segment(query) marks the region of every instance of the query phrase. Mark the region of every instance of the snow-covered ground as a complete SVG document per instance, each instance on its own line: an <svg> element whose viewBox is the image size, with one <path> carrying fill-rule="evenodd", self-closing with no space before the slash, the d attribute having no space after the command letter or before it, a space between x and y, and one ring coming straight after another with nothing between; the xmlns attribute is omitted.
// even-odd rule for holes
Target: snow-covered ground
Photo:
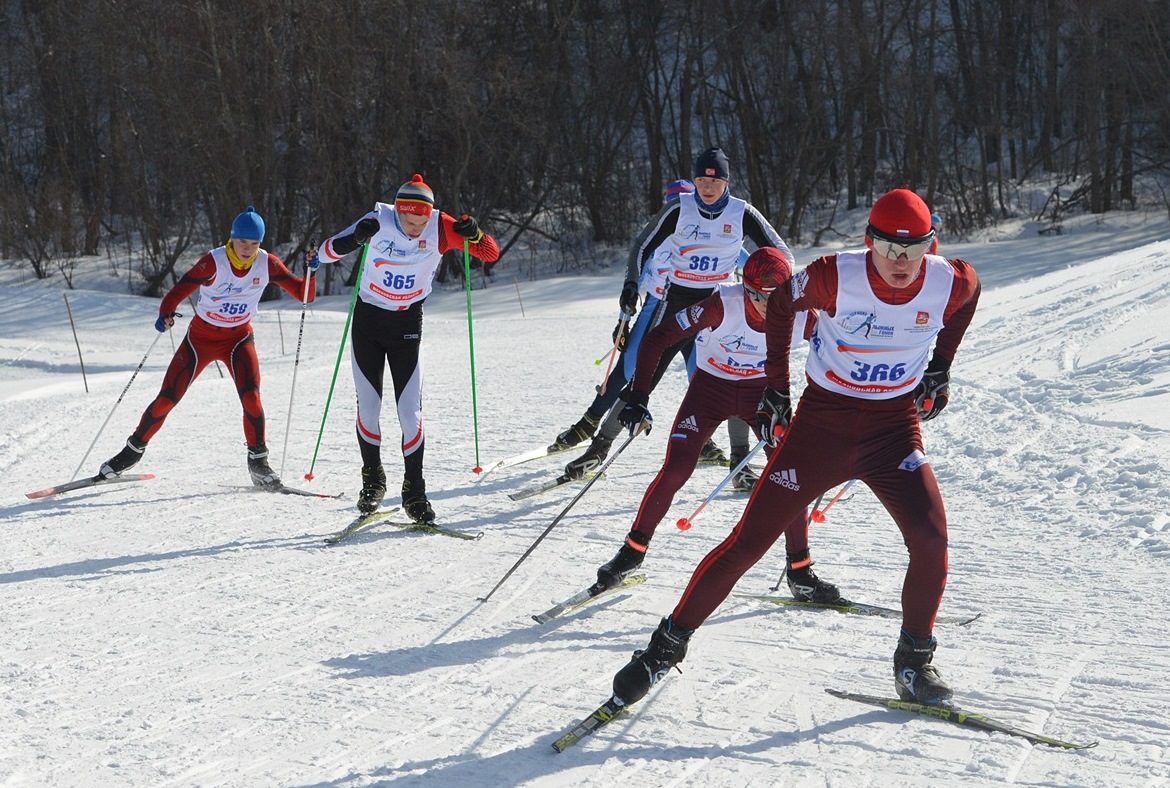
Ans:
<svg viewBox="0 0 1170 788"><path fill-rule="evenodd" d="M324 299L308 313L284 458L300 305L266 303L256 323L273 460L288 482L345 495L340 501L254 494L231 487L247 483L240 410L230 381L208 368L153 442L139 467L155 480L33 501L23 493L70 478L153 340L157 301L93 290L70 291L90 392L85 391L61 293L51 285L0 284L0 463L4 548L0 560L0 784L62 785L793 786L917 785L1162 786L1170 779L1170 300L1170 222L1148 216L1065 222L1066 235L1041 238L1028 226L943 251L972 261L986 282L981 308L956 361L951 407L924 430L950 515L951 573L942 613L983 613L970 627L939 625L937 663L964 706L1060 738L1101 744L1073 753L850 703L824 694L827 687L889 695L898 621L780 608L733 596L694 637L687 661L630 714L561 755L549 747L558 733L606 699L612 676L673 606L697 562L734 525L745 499L721 495L685 534L668 523L690 512L723 477L716 468L698 468L651 546L646 585L540 627L529 617L585 586L617 548L662 455L667 429L637 440L487 603L478 603L563 508L575 488L516 503L506 493L556 475L564 457L503 470L476 482L465 301L462 291L438 292L428 304L425 331L428 482L435 509L450 528L486 531L478 543L381 527L340 547L324 548L320 539L348 523L360 481L349 358L342 365L311 482L306 482L349 303L343 296ZM545 443L579 417L601 375L621 283L618 270L606 275L514 284L506 274L475 296L475 347L481 463ZM896 606L907 556L895 528L868 490L861 489L811 532L817 570L855 600ZM119 449L160 382L173 345L160 338L84 464L86 475ZM738 592L766 592L778 579L784 556L774 553L743 577ZM685 382L670 374L650 403L660 424L672 418ZM389 450L387 472L397 481L402 461Z"/></svg>

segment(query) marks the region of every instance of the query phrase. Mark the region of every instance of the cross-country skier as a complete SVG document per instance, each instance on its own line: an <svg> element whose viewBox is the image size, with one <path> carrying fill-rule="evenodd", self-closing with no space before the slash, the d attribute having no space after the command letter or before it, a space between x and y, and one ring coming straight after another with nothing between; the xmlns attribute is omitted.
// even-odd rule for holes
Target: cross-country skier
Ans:
<svg viewBox="0 0 1170 788"><path fill-rule="evenodd" d="M777 248L791 264L796 262L789 247L762 215L749 203L730 194L729 157L719 148L710 148L699 154L694 163L694 191L666 204L641 230L627 259L627 276L619 301L620 309L632 317L637 311L639 294L638 280L647 260L664 242L670 245L670 265L662 298L653 311L650 327L658 325L665 318L710 296L719 284L732 279L742 249L748 241L756 248ZM566 474L572 477L598 466L607 457L614 436L621 429L615 420L620 410L610 415L614 422L596 437L584 454L566 466ZM677 354L689 356L694 340L687 339L663 353L651 383L651 392ZM745 428L733 442L730 462L735 465L747 451L748 432Z"/></svg>
<svg viewBox="0 0 1170 788"><path fill-rule="evenodd" d="M356 430L362 461L362 486L357 507L363 513L375 512L386 494L386 477L381 458L382 431L380 422L385 367L389 364L401 430L404 467L401 504L408 515L418 523L433 523L436 516L427 497L423 471L425 441L422 416L422 364L421 343L423 307L444 252L463 249L464 238L469 242L469 252L483 262L486 271L500 256L496 241L481 230L474 218L464 215L460 220L434 208L434 192L417 173L399 188L393 205L377 202L373 210L345 229L326 240L308 259L311 268L321 263L333 263L366 244L367 249L353 315L351 335L351 359L358 404Z"/></svg>
<svg viewBox="0 0 1170 788"><path fill-rule="evenodd" d="M692 634L721 604L741 576L763 556L783 531L819 493L856 477L867 484L895 520L910 555L902 592L903 625L892 660L896 689L902 699L927 704L943 704L954 694L932 663L936 642L932 632L948 572L946 514L936 480L924 454L919 422L935 418L949 402L949 368L976 308L981 286L971 265L927 253L935 241L926 204L912 191L898 188L882 196L871 208L864 249L819 258L770 297L767 314L767 388L758 413L766 435L783 432L741 519L730 535L701 561L673 612L662 621L649 642L614 678L614 694L628 704L639 700L669 669L684 659ZM807 383L794 416L790 405L789 354L795 315L810 308L820 310L806 365ZM859 342L846 331L852 317L872 309L878 314L869 339Z"/></svg>
<svg viewBox="0 0 1170 788"><path fill-rule="evenodd" d="M117 476L140 461L147 446L198 375L213 361L221 361L228 367L242 406L249 472L255 486L278 489L281 480L269 465L264 411L260 395L260 370L250 321L268 284L274 284L299 301L304 296L304 280L290 273L279 257L259 247L265 233L265 223L251 205L233 221L229 242L203 255L163 298L154 328L161 333L172 328L180 302L199 290L195 313L185 337L170 362L158 395L145 411L123 449L100 467L100 474L108 479ZM310 282L307 300L312 301L316 290Z"/></svg>
<svg viewBox="0 0 1170 788"><path fill-rule="evenodd" d="M607 588L616 586L643 562L651 537L673 501L673 497L694 471L700 447L720 423L734 415L751 420L758 438L760 433L754 416L766 386L764 365L767 354L765 323L768 296L792 276L792 265L777 249L763 248L751 254L743 268L743 284L721 284L714 294L660 324L646 336L621 422L632 429L648 417L649 386L662 351L686 339L695 339L697 369L677 412L662 468L646 490L632 528L615 557L598 569L598 583ZM837 587L818 578L812 569L808 546L808 518L802 509L785 530L787 549L786 577L792 594L796 599L832 603L841 599ZM793 341L798 345L815 323L815 315L800 313L800 329L793 332Z"/></svg>
<svg viewBox="0 0 1170 788"><path fill-rule="evenodd" d="M627 316L622 339L618 341L618 332L622 330L622 321L615 327L613 337L621 354L605 383L604 390L599 390L580 420L559 434L549 447L549 451L564 451L599 433L589 451L566 465L565 473L571 478L580 478L598 466L604 460L613 441L621 430L617 416L622 408L613 409L621 391L633 375L641 341L651 323L665 288L667 274L671 267L671 246L668 238L652 255L645 258L638 289L645 294L643 307L636 320L630 321ZM732 447L745 447L750 439L748 424L736 418L728 421L728 431ZM694 191L694 185L690 180L681 179L670 182L664 192L664 205ZM726 464L728 458L709 437L700 451L700 459L707 462ZM688 373L693 374L693 353L688 359ZM746 253L741 248L741 256L746 259Z"/></svg>

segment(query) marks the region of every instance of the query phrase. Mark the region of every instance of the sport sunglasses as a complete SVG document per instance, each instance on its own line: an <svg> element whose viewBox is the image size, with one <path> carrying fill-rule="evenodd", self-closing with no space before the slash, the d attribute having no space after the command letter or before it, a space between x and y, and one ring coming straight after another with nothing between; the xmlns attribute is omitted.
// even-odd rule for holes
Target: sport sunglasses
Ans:
<svg viewBox="0 0 1170 788"><path fill-rule="evenodd" d="M930 249L934 241L935 233L933 229L925 235L917 238L898 238L885 235L869 224L867 228L867 235L870 239L874 251L884 257L895 260L904 255L908 260L913 260L923 257Z"/></svg>

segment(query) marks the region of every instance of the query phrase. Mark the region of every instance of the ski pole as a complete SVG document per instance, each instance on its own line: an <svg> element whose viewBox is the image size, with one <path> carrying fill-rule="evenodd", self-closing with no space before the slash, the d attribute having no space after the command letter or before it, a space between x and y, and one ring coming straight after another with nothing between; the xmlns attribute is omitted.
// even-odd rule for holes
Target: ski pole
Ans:
<svg viewBox="0 0 1170 788"><path fill-rule="evenodd" d="M762 438L716 487L696 509L690 516L679 519L676 524L679 530L686 531L692 527L694 520L713 499L720 492L731 482L735 475L741 471L748 463L751 458L765 445L766 441Z"/></svg>
<svg viewBox="0 0 1170 788"><path fill-rule="evenodd" d="M469 240L465 237L463 245L465 267L464 272L468 322L468 330L469 346L474 439L475 453L475 465L472 470L476 475L482 473L480 462L475 365L473 330L471 285L470 278L471 274L470 263ZM462 219L468 219L467 214L463 214Z"/></svg>
<svg viewBox="0 0 1170 788"><path fill-rule="evenodd" d="M774 592L779 590L784 579L787 569L787 562L782 570L777 582L770 590ZM812 511L816 511L824 497L825 493L823 491L817 498L812 507ZM806 517L806 526L811 522L811 517Z"/></svg>
<svg viewBox="0 0 1170 788"><path fill-rule="evenodd" d="M492 589L483 597L479 598L479 603L487 602L491 597L506 581L583 496L634 439L642 432L646 422L642 422L638 427L598 469L596 473L569 503L554 519Z"/></svg>
<svg viewBox="0 0 1170 788"><path fill-rule="evenodd" d="M301 306L300 322L294 361L294 365L290 390L290 397L281 460L279 476L283 478L292 417L294 396L301 349L310 286L313 278L306 262L306 270L305 283ZM282 351L283 356L283 331L281 327ZM279 310L277 314L279 322Z"/></svg>
<svg viewBox="0 0 1170 788"><path fill-rule="evenodd" d="M609 356L609 361L599 390L599 394L604 395L610 374L613 368L614 362L619 354L618 348L621 341L622 335L629 318L629 316L624 311L614 338L614 343Z"/></svg>
<svg viewBox="0 0 1170 788"><path fill-rule="evenodd" d="M163 334L158 332L150 345L105 420L102 424L70 480L75 480L93 448L110 420L114 412L125 396L137 375L144 365L153 349ZM176 313L173 317L182 317Z"/></svg>
<svg viewBox="0 0 1170 788"><path fill-rule="evenodd" d="M815 506L810 516L812 522L823 523L825 520L825 513L848 492L857 481L857 479L852 479L847 482L835 496L825 505L824 509L818 510Z"/></svg>
<svg viewBox="0 0 1170 788"><path fill-rule="evenodd" d="M67 294L63 292L62 294L65 302L73 336L78 353L81 372L86 393L89 393L88 385L83 356L80 346L77 334L73 315Z"/></svg>
<svg viewBox="0 0 1170 788"><path fill-rule="evenodd" d="M342 337L320 425L319 432L309 470L303 477L310 482L314 478L313 471L318 454L341 360L348 334L357 298L361 285L361 278L368 253L369 245L364 245L356 276Z"/></svg>

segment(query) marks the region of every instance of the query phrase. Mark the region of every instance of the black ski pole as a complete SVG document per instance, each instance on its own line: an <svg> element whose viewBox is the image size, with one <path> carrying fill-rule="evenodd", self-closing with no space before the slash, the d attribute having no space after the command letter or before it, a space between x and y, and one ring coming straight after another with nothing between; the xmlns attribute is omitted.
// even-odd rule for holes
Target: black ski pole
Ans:
<svg viewBox="0 0 1170 788"><path fill-rule="evenodd" d="M145 364L151 352L163 333L157 333L143 357L111 409L105 420L102 424L74 473L70 481L75 479L81 470L113 414L125 396L138 374ZM182 317L177 312L172 317Z"/></svg>
<svg viewBox="0 0 1170 788"><path fill-rule="evenodd" d="M598 469L596 473L536 539L532 544L491 590L488 594L478 599L481 603L488 601L491 597L529 556L541 542L583 496L634 439L642 432L649 422L643 421L638 427Z"/></svg>

